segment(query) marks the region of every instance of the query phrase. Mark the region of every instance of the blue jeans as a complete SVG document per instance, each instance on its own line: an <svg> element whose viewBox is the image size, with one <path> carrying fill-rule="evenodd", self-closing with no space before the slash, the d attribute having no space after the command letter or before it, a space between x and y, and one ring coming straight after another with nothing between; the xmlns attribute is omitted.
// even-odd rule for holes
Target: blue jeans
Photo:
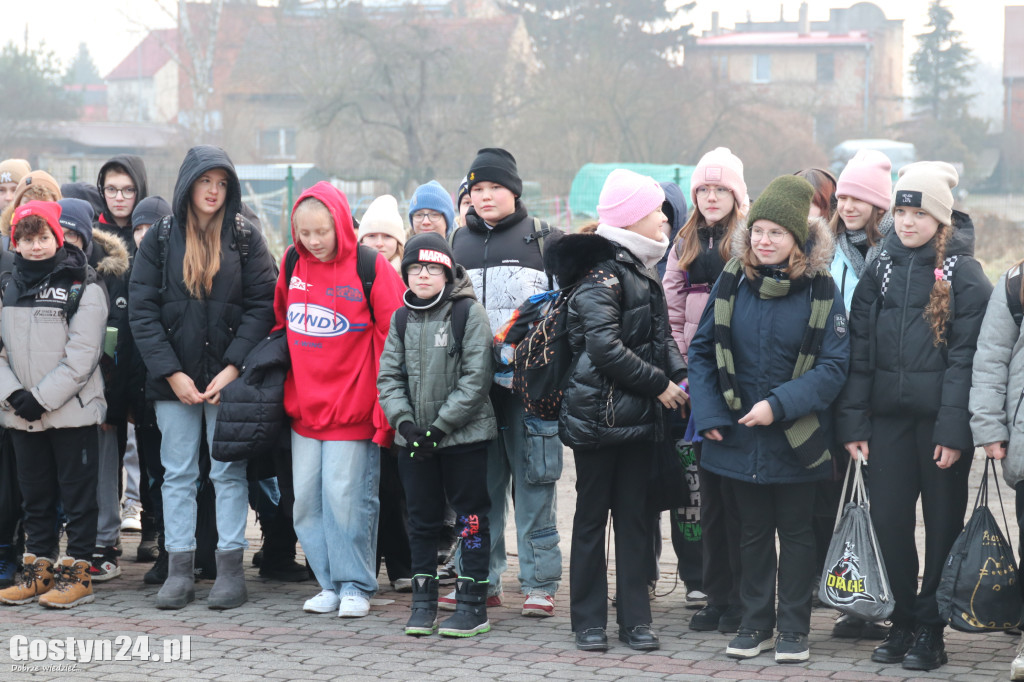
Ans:
<svg viewBox="0 0 1024 682"><path fill-rule="evenodd" d="M335 591L339 596L358 595L371 598L378 589L375 566L379 511L379 496L380 448L370 441L322 441L302 436L292 431L292 464L295 501L293 510L295 531L304 553L322 589Z"/></svg>
<svg viewBox="0 0 1024 682"><path fill-rule="evenodd" d="M499 425L498 437L488 447L487 482L491 505L489 516L491 547L489 566L490 595L501 591L501 576L507 566L505 532L511 484L515 484L515 516L520 570L518 575L521 591L527 595L539 591L553 596L558 589L561 577L562 563L556 520L557 505L556 486L562 467L562 444L557 437L557 422L544 422L526 415L522 402L508 391L496 388L490 392Z"/></svg>
<svg viewBox="0 0 1024 682"><path fill-rule="evenodd" d="M170 552L186 552L196 550L197 486L199 477L199 457L202 422L205 412L207 442L211 452L218 407L210 404L186 405L177 400L154 402L158 424L162 434L161 449L161 462L165 470L162 488L166 550ZM211 459L210 477L215 489L218 539L217 550L224 551L246 548L245 531L248 512L246 469L246 462L219 462Z"/></svg>

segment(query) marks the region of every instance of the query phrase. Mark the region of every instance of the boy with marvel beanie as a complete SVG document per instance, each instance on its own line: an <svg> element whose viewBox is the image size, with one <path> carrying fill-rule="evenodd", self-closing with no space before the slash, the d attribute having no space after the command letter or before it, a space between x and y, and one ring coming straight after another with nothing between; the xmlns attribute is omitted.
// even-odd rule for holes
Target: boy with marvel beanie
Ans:
<svg viewBox="0 0 1024 682"><path fill-rule="evenodd" d="M17 460L19 484L23 496L27 537L24 567L12 586L0 592L0 604L25 604L39 597L41 606L67 608L93 601L90 561L97 529L97 500L98 426L103 420L106 411L101 374L98 369L107 318L107 297L80 249L64 242L58 203L33 201L15 209L10 240L16 251L14 271L3 278L0 314L3 347L0 351L0 423L10 430ZM58 501L62 502L67 519L68 553L58 562Z"/></svg>
<svg viewBox="0 0 1024 682"><path fill-rule="evenodd" d="M487 513L490 506L487 494L487 447L497 434L495 416L489 397L492 374L492 336L485 309L477 301L464 267L456 264L446 240L437 233L423 233L410 238L402 263L402 276L409 288L404 295L405 310L398 310L392 320L378 378L381 405L389 422L395 426L398 466L409 510L409 534L413 573L412 614L404 632L410 635L430 635L437 623L438 579L436 575L437 541L444 521L446 496L456 512L462 544L462 569L456 585L457 613L442 623L440 635L466 637L489 631L486 602L490 539Z"/></svg>
<svg viewBox="0 0 1024 682"><path fill-rule="evenodd" d="M489 518L492 540L490 558L488 607L501 605L501 575L507 565L504 536L510 490L514 482L520 589L526 597L521 612L523 616L546 617L554 615L554 599L561 577L561 556L556 520L556 483L561 473L563 447L554 422L544 422L526 414L523 403L511 391L511 370L506 366L497 368L491 396L499 426L499 435L488 450L488 491L492 506ZM471 164L466 182L474 206L466 213L466 227L454 232L451 241L455 261L465 267L494 330L501 329L517 308L530 296L555 288L543 265L543 250L563 233L530 216L520 198L523 187L514 156L502 148L483 148ZM452 608L456 601L454 593L439 599L441 608Z"/></svg>

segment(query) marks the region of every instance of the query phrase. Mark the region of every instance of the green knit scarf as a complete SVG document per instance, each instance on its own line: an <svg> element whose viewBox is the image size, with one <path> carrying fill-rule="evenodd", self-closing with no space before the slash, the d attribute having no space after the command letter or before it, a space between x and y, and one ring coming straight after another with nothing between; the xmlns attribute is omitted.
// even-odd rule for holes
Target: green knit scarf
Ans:
<svg viewBox="0 0 1024 682"><path fill-rule="evenodd" d="M714 329L715 351L719 383L725 401L730 410L739 411L743 409L737 384L732 346L731 322L743 267L739 259L733 258L726 265L719 279L717 296L714 302ZM828 271L820 271L814 274L811 284L811 312L792 376L794 380L812 368L822 343L826 326L834 300L835 285ZM813 468L829 460L831 456L816 413L812 413L782 423L787 440L801 463L807 468ZM762 299L782 298L791 292L791 280L780 280L769 277L758 277L747 281Z"/></svg>

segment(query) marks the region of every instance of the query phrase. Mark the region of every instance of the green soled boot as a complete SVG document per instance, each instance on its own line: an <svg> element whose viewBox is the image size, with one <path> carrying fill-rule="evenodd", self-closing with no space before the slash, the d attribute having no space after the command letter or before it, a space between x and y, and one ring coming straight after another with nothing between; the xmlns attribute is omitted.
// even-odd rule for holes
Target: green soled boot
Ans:
<svg viewBox="0 0 1024 682"><path fill-rule="evenodd" d="M430 636L438 625L437 616L438 580L436 576L418 574L412 577L412 588L413 592L410 617L405 627L405 634L413 636Z"/></svg>
<svg viewBox="0 0 1024 682"><path fill-rule="evenodd" d="M210 609L222 610L235 608L244 604L247 600L247 592L245 584L243 562L243 548L215 552L216 559L217 577L207 597L207 604Z"/></svg>
<svg viewBox="0 0 1024 682"><path fill-rule="evenodd" d="M487 632L491 629L487 618L486 603L486 594L489 585L488 581L476 582L471 578L459 577L456 583L456 598L457 602L455 614L445 620L440 626L439 635L453 637L469 637Z"/></svg>
<svg viewBox="0 0 1024 682"><path fill-rule="evenodd" d="M168 552L168 562L167 577L156 597L156 606L160 609L180 609L184 607L195 599L194 579L194 551L186 552Z"/></svg>

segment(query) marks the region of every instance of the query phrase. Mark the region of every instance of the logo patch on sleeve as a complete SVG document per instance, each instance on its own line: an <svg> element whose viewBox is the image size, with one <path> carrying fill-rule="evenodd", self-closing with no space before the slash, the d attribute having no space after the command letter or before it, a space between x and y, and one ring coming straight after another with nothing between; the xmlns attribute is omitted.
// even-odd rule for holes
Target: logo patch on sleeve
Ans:
<svg viewBox="0 0 1024 682"><path fill-rule="evenodd" d="M834 330L837 337L841 339L847 335L848 331L848 325L846 316L842 313L836 313L833 318Z"/></svg>

